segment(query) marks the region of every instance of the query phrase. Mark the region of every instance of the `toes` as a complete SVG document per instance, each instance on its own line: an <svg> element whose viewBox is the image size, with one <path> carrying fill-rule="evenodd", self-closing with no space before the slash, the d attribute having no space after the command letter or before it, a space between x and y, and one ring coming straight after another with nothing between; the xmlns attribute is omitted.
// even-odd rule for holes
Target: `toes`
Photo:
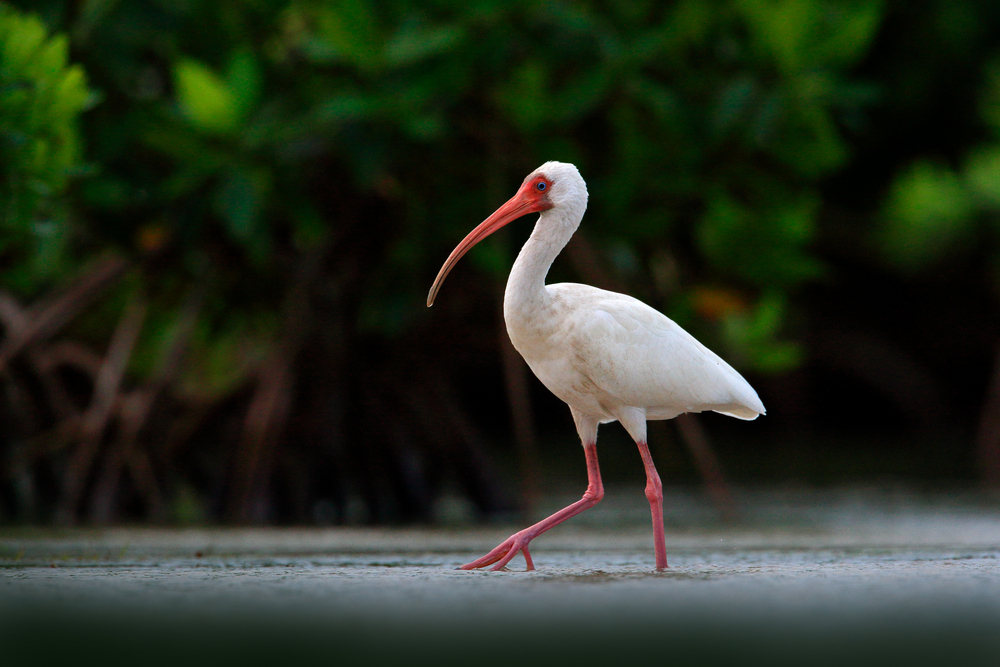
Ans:
<svg viewBox="0 0 1000 667"><path fill-rule="evenodd" d="M513 546L502 559L500 559L492 569L494 571L498 571L502 569L505 569L507 564L511 561L516 554L519 549Z"/></svg>
<svg viewBox="0 0 1000 667"><path fill-rule="evenodd" d="M475 569L491 565L502 559L508 552L512 540L509 539L484 556L472 562L462 566L460 569L466 570Z"/></svg>
<svg viewBox="0 0 1000 667"><path fill-rule="evenodd" d="M505 567L516 555L520 551L526 551L527 543L522 544L519 540L513 539L510 547L505 556L502 557L493 568L495 572ZM530 555L525 558L530 562ZM533 564L532 566L527 569L533 569Z"/></svg>
<svg viewBox="0 0 1000 667"><path fill-rule="evenodd" d="M517 535L513 535L486 555L472 562L462 566L458 569L465 570L476 569L493 565L492 571L498 571L504 569L511 560L515 557L518 552L523 552L528 571L534 570L535 568L528 549L528 542L526 541L522 544L521 540L517 539Z"/></svg>

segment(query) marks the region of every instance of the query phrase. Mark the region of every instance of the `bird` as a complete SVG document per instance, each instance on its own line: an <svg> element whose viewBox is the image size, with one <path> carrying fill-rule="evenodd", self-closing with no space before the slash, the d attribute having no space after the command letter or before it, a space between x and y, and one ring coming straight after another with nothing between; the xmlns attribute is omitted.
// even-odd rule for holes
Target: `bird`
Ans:
<svg viewBox="0 0 1000 667"><path fill-rule="evenodd" d="M578 229L588 205L588 190L579 170L572 164L550 160L526 176L515 195L475 228L453 250L441 268L428 293L427 306L432 306L449 272L473 246L516 219L538 212L536 224L513 264L504 293L503 314L510 341L543 385L569 406L584 451L589 483L582 498L543 520L512 535L487 554L459 568L469 570L493 566L492 570L503 570L520 551L529 570L535 570L529 547L531 541L551 528L599 503L604 495L596 449L598 425L618 421L637 444L646 475L645 493L652 517L656 571L668 568L662 510L662 485L647 445L647 420L666 420L688 412L713 411L744 420L752 420L766 413L762 402L750 384L732 367L661 312L630 296L576 283L545 284L552 263Z"/></svg>

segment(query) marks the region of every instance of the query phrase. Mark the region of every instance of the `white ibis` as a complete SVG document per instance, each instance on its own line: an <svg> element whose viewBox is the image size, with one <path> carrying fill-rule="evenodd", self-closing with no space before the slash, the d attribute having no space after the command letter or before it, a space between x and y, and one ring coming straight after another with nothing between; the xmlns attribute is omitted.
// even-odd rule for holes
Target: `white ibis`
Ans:
<svg viewBox="0 0 1000 667"><path fill-rule="evenodd" d="M529 213L541 213L533 230L514 263L506 287L503 310L507 330L513 344L542 383L569 406L585 451L589 483L582 499L510 537L486 555L461 567L469 570L492 565L495 571L504 568L518 552L522 552L529 570L535 569L528 547L531 540L556 525L600 502L604 494L596 452L596 437L599 424L619 421L638 445L647 478L645 493L651 508L657 571L667 567L662 505L662 486L646 443L646 420L669 419L686 412L714 411L748 421L766 412L754 389L733 368L664 315L632 297L580 284L568 283L546 285L544 281L551 264L578 228L587 206L588 195L585 183L574 164L547 162L526 177L516 194L463 239L444 263L428 294L427 306L431 306L448 273L468 250L501 227Z"/></svg>

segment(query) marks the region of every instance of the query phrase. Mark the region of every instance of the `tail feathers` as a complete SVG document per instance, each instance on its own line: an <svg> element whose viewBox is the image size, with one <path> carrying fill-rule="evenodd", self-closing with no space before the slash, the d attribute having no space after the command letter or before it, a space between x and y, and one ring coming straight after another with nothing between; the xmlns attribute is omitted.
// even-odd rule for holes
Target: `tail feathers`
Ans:
<svg viewBox="0 0 1000 667"><path fill-rule="evenodd" d="M714 409L716 412L743 420L753 420L766 413L762 405L760 411L741 405L735 405L733 406L727 406L721 409Z"/></svg>
<svg viewBox="0 0 1000 667"><path fill-rule="evenodd" d="M758 396L749 384L744 381L742 389L742 395L733 397L733 401L731 404L712 409L717 412L743 420L755 420L758 416L766 414L766 410Z"/></svg>

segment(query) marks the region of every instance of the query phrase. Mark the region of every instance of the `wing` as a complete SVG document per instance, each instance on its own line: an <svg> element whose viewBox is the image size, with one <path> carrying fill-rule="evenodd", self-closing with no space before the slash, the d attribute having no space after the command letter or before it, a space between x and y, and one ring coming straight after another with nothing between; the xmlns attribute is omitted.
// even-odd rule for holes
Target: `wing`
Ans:
<svg viewBox="0 0 1000 667"><path fill-rule="evenodd" d="M645 409L650 418L667 418L680 413L713 410L744 419L753 419L766 411L757 394L737 371L667 317L638 300L628 296L583 285L567 283L549 286L557 302L565 303L563 311L568 343L574 347L573 363L575 370L620 404Z"/></svg>

